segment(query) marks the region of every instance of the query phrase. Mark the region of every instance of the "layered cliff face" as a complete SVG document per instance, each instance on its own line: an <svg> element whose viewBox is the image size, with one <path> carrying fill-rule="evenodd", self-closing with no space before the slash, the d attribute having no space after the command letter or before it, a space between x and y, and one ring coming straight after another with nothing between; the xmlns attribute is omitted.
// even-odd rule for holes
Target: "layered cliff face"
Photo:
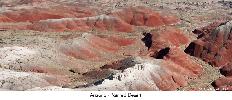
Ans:
<svg viewBox="0 0 232 100"><path fill-rule="evenodd" d="M231 87L230 82L231 82L229 77L231 76L231 60L232 56L230 56L232 50L230 46L231 46L232 22L231 21L227 21L225 22L216 22L208 26L201 29L196 29L194 32L199 35L198 36L199 39L191 43L187 49L185 51L190 54L194 56L198 57L202 59L215 67L218 67L220 70L221 74L222 74L229 78L222 78L218 80L214 83L215 87L219 89L220 90L231 90L230 85Z"/></svg>
<svg viewBox="0 0 232 100"><path fill-rule="evenodd" d="M225 10L221 8L227 2L213 2L213 0L198 0L190 1L183 0L176 2L168 0L157 1L151 0L142 1L140 0L0 0L0 90L118 90L122 91L129 90L140 90L144 91L151 90L161 90L165 91L176 90L202 90L211 88L213 85L217 90L222 90L226 88L230 89L231 75L231 57L230 43L232 22L216 22L208 26L193 31L197 36L197 40L193 42L194 36L191 32L197 26L202 26L213 21L218 18L227 17ZM219 76L216 68L209 65L219 67L222 74L226 76L215 81ZM218 8L217 13L210 11ZM216 14L218 16L211 16ZM210 7L210 9L205 8Z"/></svg>
<svg viewBox="0 0 232 100"><path fill-rule="evenodd" d="M201 58L213 65L217 67L223 67L227 65L231 62L230 59L231 57L228 55L230 52L231 51L229 47L230 45L230 41L231 27L231 23L230 21L228 22L222 23L214 25L208 26L211 28L199 30L195 30L196 33L200 35L198 37L199 39L195 41L191 44L190 45L188 49L186 49L186 52L190 52L193 55ZM213 28L210 27L212 26Z"/></svg>

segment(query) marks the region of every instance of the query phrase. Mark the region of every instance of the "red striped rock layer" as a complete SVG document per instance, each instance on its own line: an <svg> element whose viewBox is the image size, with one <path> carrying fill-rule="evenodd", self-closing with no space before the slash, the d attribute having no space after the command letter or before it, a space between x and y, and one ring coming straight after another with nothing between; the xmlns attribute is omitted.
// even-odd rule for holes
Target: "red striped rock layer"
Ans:
<svg viewBox="0 0 232 100"><path fill-rule="evenodd" d="M148 35L146 34L150 34L151 35L150 46L148 49L148 55L157 59L163 59L169 62L173 62L178 65L187 69L191 71L189 73L197 75L199 75L202 73L202 69L200 65L197 64L193 61L190 58L182 49L181 51L181 46L184 46L188 44L189 43L189 39L184 34L181 30L171 27L166 27L162 29L159 29L161 30L145 34L146 37Z"/></svg>
<svg viewBox="0 0 232 100"><path fill-rule="evenodd" d="M176 47L178 47L186 45L189 41L188 37L185 36L183 32L179 29L172 27L163 27L165 28L161 28L157 31L153 31L150 33L148 34L151 34L151 43L149 47L150 56L154 56L154 57L158 56L156 54L162 49ZM145 35L146 37L146 34Z"/></svg>
<svg viewBox="0 0 232 100"><path fill-rule="evenodd" d="M230 54L232 50L230 48L231 43L230 42L231 35L230 29L231 31L231 22L225 22L220 25L216 26L210 33L207 33L207 35L203 35L202 38L201 38L197 40L192 43L192 47L189 51L192 49L192 55L199 57L205 60L205 61L210 63L210 64L220 68L226 66L231 62L230 60L232 57L232 56L228 55L229 54ZM188 50L185 51L188 52Z"/></svg>
<svg viewBox="0 0 232 100"><path fill-rule="evenodd" d="M135 7L127 8L120 10L113 11L112 13L109 13L109 15L117 17L125 21L126 23L137 26L146 26L153 27L165 25L174 24L178 22L180 20L174 16L162 15L160 13L156 12L151 9L144 7L138 6L140 7Z"/></svg>
<svg viewBox="0 0 232 100"><path fill-rule="evenodd" d="M36 7L25 9L16 10L8 11L1 13L1 16L5 17L5 19L9 19L15 22L30 22L43 20L50 19L70 18L78 18L91 16L95 15L95 11L88 8L82 8L80 7L60 5L61 6L55 6L47 8L42 8ZM0 22L2 22L1 19Z"/></svg>
<svg viewBox="0 0 232 100"><path fill-rule="evenodd" d="M95 16L94 17L95 13L94 11L90 9L86 9L70 6L53 6L55 7L45 8L35 8L12 11L2 13L0 19L1 22L33 22L29 25L21 26L26 28L19 28L22 29L32 30L39 31L59 32L68 31L90 31L94 29L97 29L102 31L107 30L107 31L128 32L133 32L134 30L134 26L143 26L154 27L166 25L175 24L180 20L175 17L176 16L161 15L160 13L156 12L151 9L144 7L131 7L117 10L112 12L105 15L99 15ZM5 26L0 26L0 28L4 28L4 27ZM12 28L5 28L6 29L10 29ZM12 29L17 29L18 28L14 28Z"/></svg>
<svg viewBox="0 0 232 100"><path fill-rule="evenodd" d="M117 18L103 15L101 16L90 17L84 18L74 18L56 19L46 20L33 23L33 24L28 26L28 29L32 30L41 31L55 32L72 31L88 31L96 29L104 31L106 30L113 31L128 32L132 32L133 28L132 26Z"/></svg>
<svg viewBox="0 0 232 100"><path fill-rule="evenodd" d="M107 78L98 85L80 89L81 90L144 90L175 90L181 87L188 85L189 79L194 79L201 75L203 71L202 67L192 60L189 55L187 55L179 46L186 45L189 41L185 35L179 30L172 27L167 27L165 28L159 30L161 31L153 31L150 33L143 34L146 36L142 39L145 43L150 43L150 47L148 45L148 51L147 53L149 57L142 58L138 57L133 58L129 58L114 62L101 67L103 69L113 69L121 71L110 77L114 78Z"/></svg>
<svg viewBox="0 0 232 100"><path fill-rule="evenodd" d="M203 71L202 67L191 59L181 48L181 46L184 46L188 44L189 43L189 39L184 35L182 31L171 27L167 27L163 29L160 29L160 31L155 31L150 33L152 37L152 41L148 51L148 55L157 59L163 59L164 64L161 66L164 67L166 69L167 66L167 71L171 71L169 72L172 73L178 76L172 76L175 77L174 81L178 83L178 81L183 82L181 83L185 83L189 82L185 79L188 78L196 78L201 75ZM164 84L161 84L160 87L165 86ZM183 86L181 85L177 85L177 87L179 86Z"/></svg>
<svg viewBox="0 0 232 100"><path fill-rule="evenodd" d="M232 65L231 61L232 57L230 54L232 53L231 45L232 46L231 40L231 36L232 32L231 33L232 26L232 22L230 21L226 22L216 22L210 25L203 28L198 29L194 31L195 33L199 35L198 37L199 39L191 43L187 49L185 51L190 54L192 55L200 58L212 65L216 67L220 68L220 73L229 78L221 78L216 81L215 88L219 90L231 90L231 86L230 82L231 82L230 76L232 75Z"/></svg>
<svg viewBox="0 0 232 100"><path fill-rule="evenodd" d="M114 37L102 38L86 33L85 33L81 36L83 37L78 38L75 40L73 40L72 44L68 44L68 45L65 44L61 46L60 51L69 56L75 57L76 59L89 60L98 60L104 58L104 54L106 56L105 54L110 53L110 54L115 53L123 46L127 46L133 44L133 41L135 40L129 39L125 39L117 37Z"/></svg>

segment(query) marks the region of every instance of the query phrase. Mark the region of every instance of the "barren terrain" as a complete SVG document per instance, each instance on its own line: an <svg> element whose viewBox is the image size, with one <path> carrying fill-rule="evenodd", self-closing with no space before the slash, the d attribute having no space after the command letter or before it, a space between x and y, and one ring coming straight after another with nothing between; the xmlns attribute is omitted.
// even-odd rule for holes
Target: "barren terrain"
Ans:
<svg viewBox="0 0 232 100"><path fill-rule="evenodd" d="M232 90L232 58L231 54L232 50L231 36L232 36L232 0L0 0L0 90L7 91L5 90L35 91L39 90L46 91L68 90L89 91L204 91L227 90Z"/></svg>

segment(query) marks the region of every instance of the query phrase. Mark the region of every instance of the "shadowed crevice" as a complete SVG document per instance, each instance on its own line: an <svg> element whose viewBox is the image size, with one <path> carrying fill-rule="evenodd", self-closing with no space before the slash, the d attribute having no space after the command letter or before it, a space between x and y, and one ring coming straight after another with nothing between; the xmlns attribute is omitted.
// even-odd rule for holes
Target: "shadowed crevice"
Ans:
<svg viewBox="0 0 232 100"><path fill-rule="evenodd" d="M211 86L213 86L215 90L217 89L216 82L215 81L211 83Z"/></svg>
<svg viewBox="0 0 232 100"><path fill-rule="evenodd" d="M190 43L188 47L183 51L191 56L194 56L195 44L196 43L191 42L193 43Z"/></svg>
<svg viewBox="0 0 232 100"><path fill-rule="evenodd" d="M152 34L148 33L143 33L144 37L145 38L140 39L143 41L145 45L148 49L149 50L152 45Z"/></svg>
<svg viewBox="0 0 232 100"><path fill-rule="evenodd" d="M205 36L205 34L201 31L197 29L193 30L195 31L191 31L195 34L198 35L197 39L199 39Z"/></svg>
<svg viewBox="0 0 232 100"><path fill-rule="evenodd" d="M159 59L163 59L164 57L165 56L169 53L170 49L169 47L162 49L158 52L156 57L154 58Z"/></svg>

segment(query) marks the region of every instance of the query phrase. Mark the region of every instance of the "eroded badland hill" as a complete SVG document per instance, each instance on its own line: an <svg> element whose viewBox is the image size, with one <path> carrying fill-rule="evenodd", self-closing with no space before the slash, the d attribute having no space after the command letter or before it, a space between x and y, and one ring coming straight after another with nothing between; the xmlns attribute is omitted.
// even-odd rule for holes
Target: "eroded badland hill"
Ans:
<svg viewBox="0 0 232 100"><path fill-rule="evenodd" d="M186 91L195 90L199 91L204 90L232 90L232 48L232 1L228 0L0 0L0 90L82 90L86 91L93 90L117 90L124 91L128 90L147 91L164 90L162 91L177 90Z"/></svg>

